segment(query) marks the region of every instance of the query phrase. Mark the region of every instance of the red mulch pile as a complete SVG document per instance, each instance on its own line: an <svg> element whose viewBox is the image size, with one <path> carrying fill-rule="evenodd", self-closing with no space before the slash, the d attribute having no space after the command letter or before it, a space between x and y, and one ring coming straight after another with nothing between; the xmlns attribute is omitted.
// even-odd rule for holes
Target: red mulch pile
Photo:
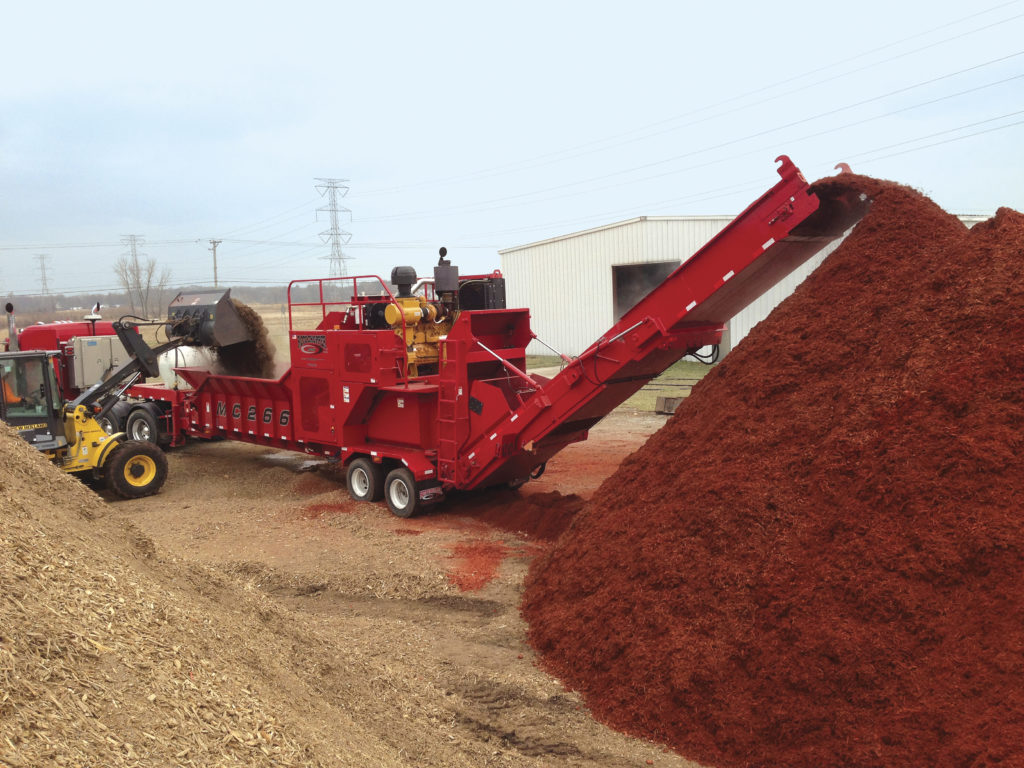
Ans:
<svg viewBox="0 0 1024 768"><path fill-rule="evenodd" d="M445 507L446 516L463 515L503 530L521 534L534 541L553 542L568 528L575 516L586 505L583 498L575 494L562 494L556 491L521 494L506 488L493 488L452 499Z"/></svg>
<svg viewBox="0 0 1024 768"><path fill-rule="evenodd" d="M686 755L714 766L1003 766L1024 764L1024 218L1008 208L971 230L906 186L846 174L817 183L849 185L872 196L874 207L841 247L699 385L672 420L606 482L560 540L532 569L522 607L546 667L584 694L595 715L614 727L666 743Z"/></svg>

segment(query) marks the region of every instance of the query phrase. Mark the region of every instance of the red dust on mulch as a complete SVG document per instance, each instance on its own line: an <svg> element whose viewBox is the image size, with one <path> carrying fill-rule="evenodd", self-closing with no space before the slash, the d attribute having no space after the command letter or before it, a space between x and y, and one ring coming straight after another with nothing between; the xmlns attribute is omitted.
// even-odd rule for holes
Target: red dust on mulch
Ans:
<svg viewBox="0 0 1024 768"><path fill-rule="evenodd" d="M306 496L311 496L338 490L344 488L344 483L337 480L333 479L328 475L318 472L304 472L292 483L292 488L295 493Z"/></svg>
<svg viewBox="0 0 1024 768"><path fill-rule="evenodd" d="M453 495L444 507L444 515L435 519L427 517L419 519L420 526L435 524L447 529L455 528L461 531L477 531L483 535L489 527L519 534L531 543L513 547L478 536L452 545L453 568L447 575L448 581L463 591L477 591L494 579L504 559L512 555L536 556L538 549L548 546L563 533L586 502L575 494L563 495L555 491L531 493L501 487L475 492Z"/></svg>
<svg viewBox="0 0 1024 768"><path fill-rule="evenodd" d="M350 513L354 511L353 506L347 503L315 503L302 506L300 513L300 517L304 519L318 519L328 516L346 513Z"/></svg>
<svg viewBox="0 0 1024 768"><path fill-rule="evenodd" d="M534 541L553 542L567 529L575 515L583 508L585 501L575 494L564 495L556 491L531 493L525 490L516 492L505 488L499 488L464 494L453 498L445 507L446 514L463 516L499 529L520 534Z"/></svg>
<svg viewBox="0 0 1024 768"><path fill-rule="evenodd" d="M845 174L816 185L849 185L873 197L873 207L845 243L698 385L670 421L608 479L561 539L533 565L522 604L532 641L547 668L583 694L595 715L616 728L657 740L708 766L1006 766L1024 763L1024 215L1007 209L971 230L908 187Z"/></svg>
<svg viewBox="0 0 1024 768"><path fill-rule="evenodd" d="M454 543L451 547L454 564L452 570L447 573L448 581L462 591L476 591L481 589L494 579L502 562L512 552L508 546L500 542L482 539Z"/></svg>

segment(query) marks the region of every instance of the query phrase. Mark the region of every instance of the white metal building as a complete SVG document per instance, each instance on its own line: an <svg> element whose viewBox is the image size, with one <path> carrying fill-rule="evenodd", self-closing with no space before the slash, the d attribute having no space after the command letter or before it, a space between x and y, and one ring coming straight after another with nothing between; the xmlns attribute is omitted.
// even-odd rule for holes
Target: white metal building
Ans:
<svg viewBox="0 0 1024 768"><path fill-rule="evenodd" d="M730 216L682 216L674 217L640 217L542 241L500 250L501 269L506 279L507 306L530 308L532 330L542 341L562 354L578 355L604 333L618 318L677 266L691 256L734 218ZM781 302L838 246L838 242L820 252L731 320L720 351L723 355ZM532 354L550 354L549 350L534 340L528 351ZM962 217L969 226L985 218L980 216Z"/></svg>
<svg viewBox="0 0 1024 768"><path fill-rule="evenodd" d="M618 318L682 262L691 256L731 221L732 216L683 216L675 217L642 217L499 251L502 271L506 279L507 307L530 307L533 332L544 342L563 354L578 355L614 324ZM825 256L818 255L732 320L728 337L733 345L798 285ZM531 354L551 354L535 340L528 349ZM730 345L724 338L721 352L726 352Z"/></svg>

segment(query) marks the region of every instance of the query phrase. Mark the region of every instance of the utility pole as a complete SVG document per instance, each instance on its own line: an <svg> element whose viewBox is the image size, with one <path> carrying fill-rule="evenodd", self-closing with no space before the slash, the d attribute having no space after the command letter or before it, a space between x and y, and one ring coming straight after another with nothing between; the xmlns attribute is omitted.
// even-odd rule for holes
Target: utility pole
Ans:
<svg viewBox="0 0 1024 768"><path fill-rule="evenodd" d="M46 262L48 258L48 254L37 254L34 258L38 263L38 267L40 275L40 293L45 296L49 294L49 290L48 285L46 269Z"/></svg>
<svg viewBox="0 0 1024 768"><path fill-rule="evenodd" d="M322 178L318 177L314 180L320 183L314 186L320 193L321 197L327 196L328 204L317 209L317 213L325 212L330 214L330 228L320 233L322 241L331 243L331 253L329 257L321 257L330 261L329 277L342 277L347 275L347 267L345 262L351 258L343 252L342 247L350 242L352 234L340 228L339 214L348 214L351 222L351 211L345 207L339 206L338 199L346 196L349 189L347 179Z"/></svg>
<svg viewBox="0 0 1024 768"><path fill-rule="evenodd" d="M213 266L214 288L218 288L217 258L217 246L224 241L216 239L210 239L211 248L208 250L211 250L213 257Z"/></svg>

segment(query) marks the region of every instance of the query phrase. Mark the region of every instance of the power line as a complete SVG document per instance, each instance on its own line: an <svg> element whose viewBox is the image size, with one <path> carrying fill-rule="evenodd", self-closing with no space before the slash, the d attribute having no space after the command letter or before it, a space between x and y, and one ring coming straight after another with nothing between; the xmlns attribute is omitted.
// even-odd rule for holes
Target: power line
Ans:
<svg viewBox="0 0 1024 768"><path fill-rule="evenodd" d="M517 200L575 186L632 172L645 168L670 162L689 156L718 149L799 124L812 121L823 117L850 109L925 85L933 83L998 62L1005 61L1021 55L1024 51L1015 53L970 67L910 86L886 93L879 96L815 115L774 128L764 130L738 139L662 160L649 164L588 179L583 181L518 195L481 202L485 207L480 207L481 203L475 204L476 207L465 206L447 210L473 212L493 210L497 208L506 206L494 206L486 207L490 204L513 200ZM880 115L867 118L806 135L802 139L818 136L860 124L886 116L917 108L923 105L932 104L943 99L947 99L996 85L1020 79L1023 75L1017 75L1006 79L960 91L954 94L949 94L918 104L902 108ZM0 250L25 250L43 248L82 248L109 247L116 244L107 242L99 243L59 243L47 245L43 244L20 244L9 246L0 246ZM291 247L308 250L313 247L309 242L273 240L246 240L238 239L233 241L245 246L254 246ZM352 244L350 240L344 244L352 248L388 248L397 249L402 248L409 249L421 247L421 244L401 244L397 245L376 243L358 243ZM151 247L164 247L197 242L197 240L191 239L171 239L146 243ZM670 174L674 174L687 170L716 162L722 162L722 160L713 160L699 166L694 165L641 179L635 179L623 183L635 183ZM951 139L922 147L899 152L894 154L902 154L958 140L967 136ZM399 216L377 217L382 220L404 218L408 217ZM437 212L426 211L417 213L423 215L437 215ZM922 140L921 138L899 143L907 144ZM1012 126L1005 126L998 128L994 128L984 132L990 132ZM731 158L743 156L734 153ZM347 208L338 210L351 213ZM320 210L328 210L330 206L325 206ZM532 227L528 230L535 230L541 227ZM467 246L471 247L493 247L491 246ZM882 158L873 158L870 162ZM592 188L586 192L596 191ZM520 230L504 230L508 232ZM224 238L217 242L230 239ZM959 129L951 129L951 132ZM588 220L595 217L587 217ZM350 233L344 233L350 237ZM860 153L862 155L871 153ZM753 154L748 152L744 154ZM889 157L894 155L885 155Z"/></svg>
<svg viewBox="0 0 1024 768"><path fill-rule="evenodd" d="M852 155L844 155L847 161L868 155L878 151L882 151L910 144L944 135L968 128L972 128L999 120L1024 114L1024 110L1019 110L994 117L926 135L876 148L868 151ZM1019 123L1011 123L991 130L996 130L1018 124Z"/></svg>
<svg viewBox="0 0 1024 768"><path fill-rule="evenodd" d="M704 190L700 193L649 203L644 206L635 206L625 210L608 211L588 216L549 222L532 226L478 233L471 237L490 237L515 233L542 230L557 226L564 226L584 222L606 220L611 216L626 215L638 209L643 209L675 202L687 201L693 203L704 202L748 191L760 189L760 179L724 188L723 191L715 190ZM1010 117L1024 113L1023 109L983 120L920 136L853 154L843 154L847 159L866 158L863 162L868 163L883 159L926 149L1021 125L1020 121L957 137L876 157L869 157L878 152L910 144ZM412 250L428 247L422 242L398 242L394 243L355 243L350 246L359 249L375 249ZM254 241L258 242L268 242L281 246L304 247L304 251L285 260L275 259L275 262L291 262L317 246L302 242ZM95 287L72 292L60 292L66 295L75 295L82 293L108 291L117 291L117 288ZM497 249L497 245L463 244L455 247L463 249ZM184 239L164 242L191 243L196 241L191 239ZM754 150L744 154L751 154L764 150ZM38 294L20 293L20 295L33 296ZM1009 80L1018 79L1024 75L1019 75ZM990 87L991 83L978 88ZM275 284L281 281L266 281ZM38 248L41 244L36 244L32 247ZM709 191L717 192L708 196ZM692 166L684 170L689 170L697 166ZM924 103L929 104L936 100L932 100ZM204 281L191 281L200 284ZM899 112L910 108L902 108ZM250 266L264 266L259 264Z"/></svg>
<svg viewBox="0 0 1024 768"><path fill-rule="evenodd" d="M0 246L0 250L31 250L43 247L50 249L106 248L118 247L125 244L124 240L116 241L103 241L42 244L38 243L26 244L12 244ZM199 242L194 238L184 239L149 241L145 243L150 247L164 247Z"/></svg>
<svg viewBox="0 0 1024 768"><path fill-rule="evenodd" d="M467 213L493 210L510 205L493 206L492 204L521 200L550 192L554 192L622 176L713 151L727 148L746 141L844 112L939 82L1024 55L1023 50L914 84L770 128L763 129L740 137L628 168L550 187L445 209L417 211L363 219L363 221L389 221L413 219L452 213ZM1013 76L907 107L842 126L849 127L980 90L1024 78L1024 74ZM692 165L663 174L648 176L619 183L635 183L700 167ZM560 197L591 193L595 190L592 186L584 190L567 194ZM816 136L840 129L834 128L811 135Z"/></svg>
<svg viewBox="0 0 1024 768"><path fill-rule="evenodd" d="M994 127L964 135L896 152L866 159L862 161L866 164L922 150L927 149L978 136L1017 126L1024 125L1024 120L1021 120L1001 126ZM872 154L871 152L861 154Z"/></svg>
<svg viewBox="0 0 1024 768"><path fill-rule="evenodd" d="M273 225L259 226L267 222L283 217L295 213L295 215L286 218L295 218L300 214L295 212L304 211L308 211L309 206L317 200L315 198L300 205L270 216L258 221L251 225L243 226L227 232L223 233L224 236L235 234L246 231L264 229Z"/></svg>
<svg viewBox="0 0 1024 768"><path fill-rule="evenodd" d="M842 65L903 44L1010 6L1019 4L1020 0L1012 0L951 21L933 28L806 72L723 100L676 116L608 137L532 158L456 176L417 182L397 187L363 191L359 197L386 194L424 187L492 177L539 167L644 140L664 133L722 117L790 95L918 53L1023 18L1024 14L1015 15L852 70L735 108L695 120L696 115L740 101L835 68ZM650 129L682 121L690 121L651 133Z"/></svg>
<svg viewBox="0 0 1024 768"><path fill-rule="evenodd" d="M619 176L734 145L750 139L841 112L999 62L1019 56L1024 53L1021 51L884 94L735 139L638 166L552 187L445 209L420 211L367 218L363 221L386 221L407 220L451 213L466 213L490 211L517 204L524 199ZM1024 74L1011 77L942 96L885 113L802 136L798 140L816 137L959 96L1020 79ZM117 244L109 241L98 242L13 244L0 246L0 250L20 250L112 247ZM278 240L246 240L238 238L219 238L220 241L236 242L244 246L310 247L310 243ZM646 176L619 183L639 183L725 161L720 159L680 168L664 173ZM196 242L195 238L182 239L169 239L147 242L148 247L168 247ZM585 190L543 199L544 201L597 191L593 186ZM730 159L763 151L759 149L736 155L730 155ZM350 233L342 233L339 227L339 236L350 238ZM348 209L338 208L339 212L351 213ZM368 243L352 247L372 247ZM322 211L329 211L331 206L323 206ZM304 229L305 225L290 231ZM332 243L332 259L335 254Z"/></svg>
<svg viewBox="0 0 1024 768"><path fill-rule="evenodd" d="M311 244L307 242L270 240L236 239L225 239L217 242L223 242L254 245L267 245L283 247L298 246L307 246Z"/></svg>
<svg viewBox="0 0 1024 768"><path fill-rule="evenodd" d="M627 209L619 209L576 218L551 221L532 226L474 233L468 236L484 238L576 225L593 221L607 221L611 218L640 214L636 211L647 211L665 204L683 202L698 203L748 192L755 193L763 189L763 179L753 179L715 190L703 190L699 193L633 206ZM983 120L958 126L942 131L924 135L892 144L885 145L854 154L842 154L848 160L869 156L879 152L929 139L1024 114L1024 110L1018 110ZM862 160L867 163L930 148L1021 125L1024 121L1017 121L1008 124L889 154ZM764 151L758 150L747 154ZM833 160L819 162L834 162Z"/></svg>
<svg viewBox="0 0 1024 768"><path fill-rule="evenodd" d="M1007 124L967 134L873 158L865 159L863 163L869 163L886 158L923 150L1018 126L1024 125L1024 119ZM955 131L1022 114L1024 109L981 121L968 124L937 133L929 134L895 144L886 145L847 157L860 157L918 141L924 140ZM748 184L712 190L715 194L707 195L707 190L688 197L694 203L731 196L740 192L761 190L760 180L752 181ZM479 236L513 233L519 231L533 231L554 226L562 226L595 220L607 220L610 216L625 215L623 211L598 214L582 218L552 222L534 227L488 233ZM60 291L61 296L74 296L89 294L123 292L123 287L96 287L83 287L75 291ZM239 285L285 285L291 280L255 280L247 276L235 282ZM494 245L462 245L457 247L463 249L497 249ZM421 243L391 244L392 248L419 248L424 247ZM13 291L12 294L33 298L48 295ZM209 280L191 280L187 284L200 285L210 284Z"/></svg>

